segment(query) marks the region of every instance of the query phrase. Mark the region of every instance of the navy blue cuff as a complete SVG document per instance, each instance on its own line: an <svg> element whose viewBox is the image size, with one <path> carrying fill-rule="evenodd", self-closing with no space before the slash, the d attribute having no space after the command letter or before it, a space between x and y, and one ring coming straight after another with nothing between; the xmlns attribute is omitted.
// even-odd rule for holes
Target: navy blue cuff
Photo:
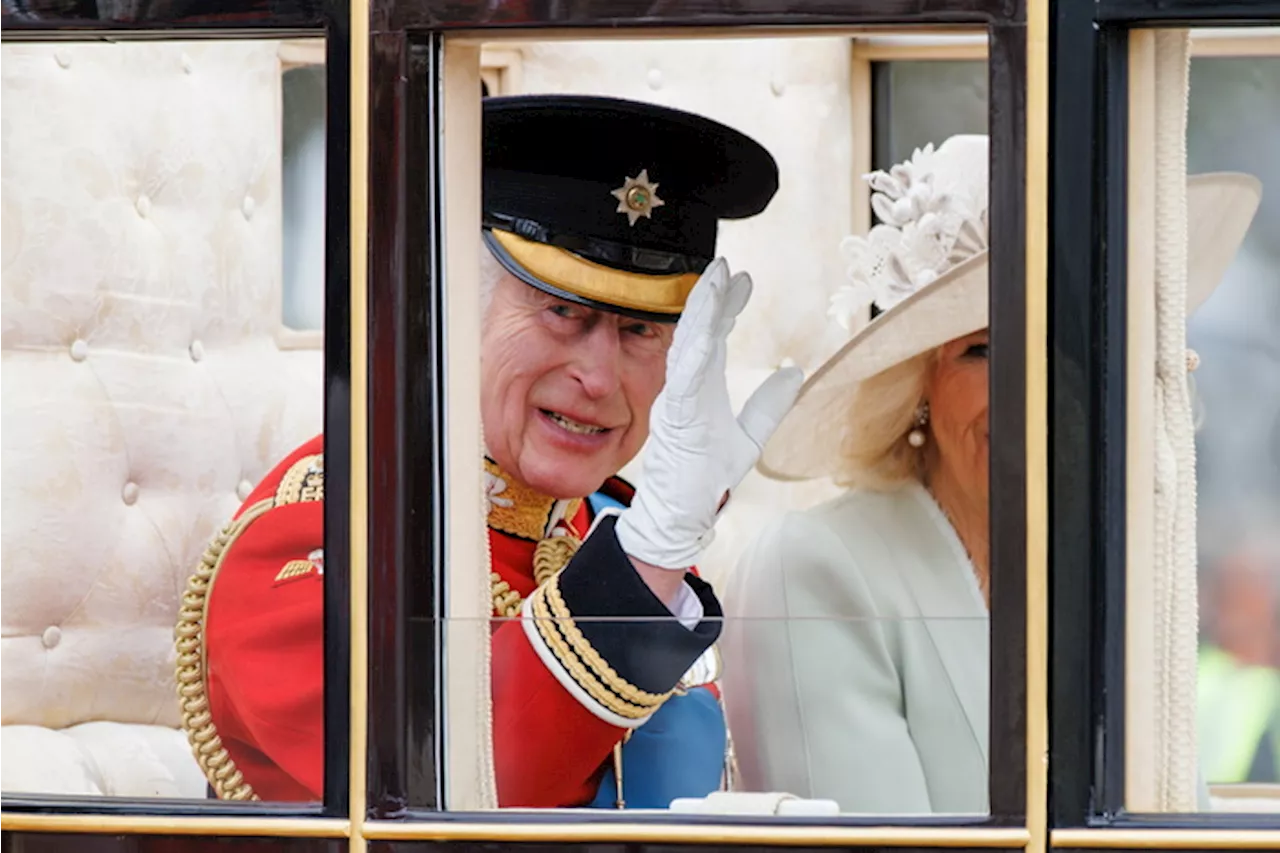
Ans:
<svg viewBox="0 0 1280 853"><path fill-rule="evenodd" d="M618 543L614 529L616 517L604 517L562 572L530 596L530 614L537 622L536 636L581 690L622 718L635 719L648 716L661 704L691 666L718 639L722 626L723 611L710 585L688 572L683 579L700 599L705 616L694 629L685 628L648 587Z"/></svg>

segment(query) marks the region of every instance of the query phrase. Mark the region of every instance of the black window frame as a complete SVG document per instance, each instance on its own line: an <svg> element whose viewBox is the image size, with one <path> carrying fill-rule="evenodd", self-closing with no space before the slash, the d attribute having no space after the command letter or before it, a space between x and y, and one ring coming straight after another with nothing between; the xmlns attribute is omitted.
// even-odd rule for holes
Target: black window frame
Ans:
<svg viewBox="0 0 1280 853"><path fill-rule="evenodd" d="M274 39L324 37L327 67L347 69L350 64L350 13L348 0L198 0L170 3L144 3L42 0L5 0L0 18L0 41L9 42ZM347 571L333 569L350 565L350 490L329 488L324 509L324 545L328 567L324 589L325 673L324 797L320 803L239 802L220 800L55 796L30 793L5 793L3 807L5 815L102 816L113 818L348 818L350 796L349 750L350 732L350 585ZM323 383L326 472L330 483L349 484L351 467L350 140L350 74L326 74L324 377Z"/></svg>
<svg viewBox="0 0 1280 853"><path fill-rule="evenodd" d="M656 11L635 0L583 0L574 4L494 7L375 0L372 8L370 176L370 370L384 385L371 384L370 610L375 628L370 639L368 809L370 820L484 824L534 821L567 825L611 820L671 825L828 826L1024 827L1026 823L1027 629L1026 348L1025 252L1026 242L1026 20L1023 0L932 0L926 3L876 0L807 3L802 14L783 1L686 3ZM992 498L991 667L1006 677L992 679L989 816L896 818L844 817L823 821L706 816L639 815L588 810L531 817L528 813L446 811L441 686L443 660L443 556L447 553L446 478L442 465L446 402L443 384L446 342L441 234L429 226L441 222L444 179L438 143L442 122L439 76L445 36L464 30L469 38L500 30L631 29L725 27L831 27L916 24L985 26L989 35L989 124L992 170L992 232L1004 235L992 251Z"/></svg>
<svg viewBox="0 0 1280 853"><path fill-rule="evenodd" d="M1071 829L1276 829L1280 824L1276 815L1198 812L1157 814L1129 812L1125 806L1126 449L1126 308L1128 41L1131 30L1167 27L1242 27L1280 24L1280 3L1275 0L1051 0L1050 63L1049 379L1050 383L1049 485L1052 523L1050 529L1050 826Z"/></svg>

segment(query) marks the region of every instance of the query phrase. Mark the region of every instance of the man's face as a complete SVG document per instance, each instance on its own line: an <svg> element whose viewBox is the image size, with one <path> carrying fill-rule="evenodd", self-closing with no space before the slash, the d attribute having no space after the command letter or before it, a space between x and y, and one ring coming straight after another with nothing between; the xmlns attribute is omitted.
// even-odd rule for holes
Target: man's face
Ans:
<svg viewBox="0 0 1280 853"><path fill-rule="evenodd" d="M482 331L481 410L486 448L498 465L527 485L555 498L583 497L597 490L607 477L615 474L638 453L648 434L650 409L664 382L666 357L675 325L646 322L560 300L504 273L496 280Z"/></svg>

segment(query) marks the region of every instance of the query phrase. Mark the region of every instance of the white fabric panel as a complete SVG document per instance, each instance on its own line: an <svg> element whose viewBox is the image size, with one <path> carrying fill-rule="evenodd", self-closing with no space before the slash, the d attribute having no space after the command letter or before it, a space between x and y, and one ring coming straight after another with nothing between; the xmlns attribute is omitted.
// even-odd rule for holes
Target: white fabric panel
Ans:
<svg viewBox="0 0 1280 853"><path fill-rule="evenodd" d="M137 796L204 796L204 786L181 731L173 677L173 631L181 589L211 535L280 456L322 427L322 360L319 351L280 351L274 342L281 314L281 184L280 75L276 42L6 44L3 49L3 340L2 657L5 791L88 792Z"/></svg>

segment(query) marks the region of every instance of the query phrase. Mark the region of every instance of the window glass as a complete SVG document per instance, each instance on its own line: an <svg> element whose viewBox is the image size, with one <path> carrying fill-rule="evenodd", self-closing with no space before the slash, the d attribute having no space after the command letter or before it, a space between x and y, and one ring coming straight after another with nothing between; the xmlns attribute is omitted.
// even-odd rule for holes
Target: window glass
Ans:
<svg viewBox="0 0 1280 853"><path fill-rule="evenodd" d="M877 168L884 168L909 156L915 148L952 134L987 132L987 62L968 60L924 60L902 59L874 63L875 95L875 151Z"/></svg>
<svg viewBox="0 0 1280 853"><path fill-rule="evenodd" d="M3 794L206 799L212 794L291 800L318 799L321 771L323 464L321 456L323 364L320 352L285 352L278 343L286 185L282 156L281 43L270 40L10 43L3 44L3 425ZM262 775L269 762L282 772Z"/></svg>
<svg viewBox="0 0 1280 853"><path fill-rule="evenodd" d="M324 295L325 159L326 109L325 66L305 65L285 70L282 81L283 123L283 325L290 329L323 331Z"/></svg>
<svg viewBox="0 0 1280 853"><path fill-rule="evenodd" d="M1275 348L1280 319L1280 169L1273 152L1280 148L1280 57L1200 57L1192 63L1188 125L1188 167L1191 172L1243 171L1257 176L1263 184L1261 204L1242 245L1215 292L1188 322L1188 345L1200 356L1195 373L1199 580L1200 594L1198 727L1201 772L1215 793L1215 807L1228 807L1232 791L1218 786L1280 782L1280 539L1276 538L1280 509L1280 351Z"/></svg>
<svg viewBox="0 0 1280 853"><path fill-rule="evenodd" d="M1280 46L1271 39L1238 39L1228 55L1218 55L1214 38L1195 38L1187 84L1176 31L1134 32L1130 51L1128 300L1129 418L1125 697L1125 803L1133 811L1280 811L1280 544L1275 534L1280 513L1280 356L1273 344L1280 321L1280 251L1280 208L1275 197L1280 178L1273 153L1280 142ZM1164 104L1174 104L1189 84L1186 118L1186 236L1170 229L1167 202L1184 190L1169 183L1159 158ZM1176 326L1165 321L1169 305L1162 297L1185 274L1186 298ZM1185 241L1185 270L1174 246Z"/></svg>
<svg viewBox="0 0 1280 853"><path fill-rule="evenodd" d="M471 742L475 727L492 725L496 802L500 807L714 810L750 808L764 814L973 815L987 812L989 652L984 536L987 529L986 359L986 145L985 128L984 87L965 93L964 120L920 122L902 129L898 161L930 142L939 150L915 158L912 188L877 177L875 208L886 226L904 227L927 211L944 213L944 232L924 244L893 236L894 258L908 274L880 273L886 242L848 241L864 153L853 151L854 105L871 99L850 89L850 40L836 38L522 43L518 95L605 96L630 102L488 100L482 103L485 234L477 243L483 316L477 383L483 424L490 574L449 590L451 603L472 601L477 580L487 585L487 618L454 616L445 627L450 679L458 677L460 647L487 640L493 720L458 713L447 719L447 744ZM688 378L691 336L674 341L675 314L709 295L708 259L719 256L752 278L750 297L726 276L719 285L735 318L706 330L724 350ZM916 311L939 311L939 333L882 350L873 342L832 360L863 324L873 298L886 313L878 322L901 324L900 297L936 282L967 307L943 311L936 297L915 299ZM785 364L814 376L825 363L827 379L808 387L759 455L748 433L787 409L784 374L752 418L734 419L756 389ZM894 96L892 113L931 111L930 89L916 74ZM939 67L948 80L986 77L982 64ZM946 189L951 208L927 193L925 172ZM656 287L658 271L675 270L675 288ZM784 792L798 799L781 805L765 792Z"/></svg>

